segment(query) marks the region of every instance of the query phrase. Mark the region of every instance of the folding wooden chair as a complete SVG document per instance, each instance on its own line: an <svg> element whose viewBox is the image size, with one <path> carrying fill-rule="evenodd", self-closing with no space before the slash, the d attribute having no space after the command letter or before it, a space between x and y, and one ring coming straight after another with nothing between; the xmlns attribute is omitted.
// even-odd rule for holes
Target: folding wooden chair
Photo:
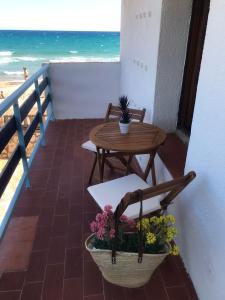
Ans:
<svg viewBox="0 0 225 300"><path fill-rule="evenodd" d="M108 106L108 107L104 121L104 122L108 122L119 121L120 116L121 114L121 110L119 106L114 106L111 102ZM105 164L112 169L114 168L113 166L107 158L114 157L118 158L121 162L127 168L130 163L131 163L132 157L131 155L128 160L128 161L124 158L123 154L120 153L115 151L110 151L105 154ZM96 165L97 161L97 150L95 144L94 144L89 140L81 145L82 148L87 150L93 152L95 156L88 183L89 185L91 184ZM146 110L144 109L140 110L134 109L129 109L130 114L131 113L132 117L132 121L143 122Z"/></svg>
<svg viewBox="0 0 225 300"><path fill-rule="evenodd" d="M163 212L164 212L174 199L196 176L195 172L191 171L186 175L176 179L151 187L141 178L135 174L133 174L103 183L89 187L88 190L91 195L100 208L103 210L106 205L111 205L117 218L124 213L130 218L135 219L139 217L140 205L140 194L143 201L143 215L158 215Z"/></svg>

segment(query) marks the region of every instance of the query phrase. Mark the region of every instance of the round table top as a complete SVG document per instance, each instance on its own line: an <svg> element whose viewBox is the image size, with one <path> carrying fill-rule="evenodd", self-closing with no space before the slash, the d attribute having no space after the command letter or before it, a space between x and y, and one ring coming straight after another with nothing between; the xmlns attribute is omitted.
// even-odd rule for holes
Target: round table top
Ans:
<svg viewBox="0 0 225 300"><path fill-rule="evenodd" d="M147 153L158 148L166 139L166 133L161 129L155 126L150 124L142 123L135 122L130 124L129 133L126 135L121 134L118 122L108 122L97 126L92 129L90 133L90 140L98 147L106 150L110 150L129 153Z"/></svg>

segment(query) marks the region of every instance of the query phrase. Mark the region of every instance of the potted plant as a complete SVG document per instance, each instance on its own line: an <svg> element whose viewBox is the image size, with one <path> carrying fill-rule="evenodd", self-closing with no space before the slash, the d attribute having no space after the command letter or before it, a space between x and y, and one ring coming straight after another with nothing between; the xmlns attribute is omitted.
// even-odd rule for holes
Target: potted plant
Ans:
<svg viewBox="0 0 225 300"><path fill-rule="evenodd" d="M103 212L98 214L95 219L90 225L92 235L88 237L85 243L87 249L90 253L93 259L98 266L104 278L108 281L114 284L125 287L134 288L140 287L148 282L153 272L168 254L178 255L179 251L178 247L173 244L173 240L176 235L177 231L175 227L175 218L171 215L155 217L143 218L137 222L122 215L118 221L114 220L114 215L112 211L112 207L109 205L105 207ZM111 259L116 250L116 260ZM114 228L117 223L117 229Z"/></svg>
<svg viewBox="0 0 225 300"><path fill-rule="evenodd" d="M129 111L129 101L127 96L123 96L119 98L119 105L121 110L121 114L119 124L121 134L127 134L129 132L129 128L131 120L131 115Z"/></svg>

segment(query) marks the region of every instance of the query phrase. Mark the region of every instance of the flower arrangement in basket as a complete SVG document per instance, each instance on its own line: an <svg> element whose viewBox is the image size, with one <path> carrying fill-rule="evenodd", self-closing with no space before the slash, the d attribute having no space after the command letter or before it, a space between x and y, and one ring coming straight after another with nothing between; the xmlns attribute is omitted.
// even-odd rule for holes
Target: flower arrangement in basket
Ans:
<svg viewBox="0 0 225 300"><path fill-rule="evenodd" d="M134 288L142 286L148 282L152 274L157 267L164 259L169 254L178 255L179 251L178 247L174 245L173 240L177 233L175 226L175 218L171 215L163 216L163 215L140 219L136 222L132 219L130 219L124 215L120 216L119 220L115 220L115 216L112 211L112 207L109 205L105 207L103 212L98 214L95 219L90 225L92 235L86 241L86 248L89 252L101 271L104 278L114 284L126 287ZM115 258L116 251L116 260Z"/></svg>
<svg viewBox="0 0 225 300"><path fill-rule="evenodd" d="M120 129L121 134L127 134L129 132L129 128L131 121L131 117L132 117L129 111L129 101L127 96L121 96L119 99L119 106L121 110L121 114L119 123Z"/></svg>

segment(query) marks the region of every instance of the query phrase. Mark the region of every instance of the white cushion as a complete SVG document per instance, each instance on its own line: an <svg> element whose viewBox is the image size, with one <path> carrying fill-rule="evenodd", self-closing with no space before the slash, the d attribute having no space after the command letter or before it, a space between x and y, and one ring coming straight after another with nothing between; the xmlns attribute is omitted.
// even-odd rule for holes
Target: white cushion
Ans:
<svg viewBox="0 0 225 300"><path fill-rule="evenodd" d="M88 190L96 202L101 208L103 210L106 205L111 205L114 211L121 200L127 192L133 192L139 189L145 189L150 187L145 181L135 174L133 174L117 179L113 180L103 183L88 187ZM162 197L161 195L143 201L143 215L148 214L156 210L161 208L160 203ZM139 217L140 203L136 203L129 206L124 213L127 216L135 219Z"/></svg>
<svg viewBox="0 0 225 300"><path fill-rule="evenodd" d="M96 145L89 140L89 141L86 142L81 145L81 147L85 149L90 151L97 152Z"/></svg>
<svg viewBox="0 0 225 300"><path fill-rule="evenodd" d="M81 147L85 149L93 152L97 152L96 145L89 140L89 141L86 142L81 145ZM117 151L110 151L110 153L114 153ZM102 151L100 148L100 152Z"/></svg>

